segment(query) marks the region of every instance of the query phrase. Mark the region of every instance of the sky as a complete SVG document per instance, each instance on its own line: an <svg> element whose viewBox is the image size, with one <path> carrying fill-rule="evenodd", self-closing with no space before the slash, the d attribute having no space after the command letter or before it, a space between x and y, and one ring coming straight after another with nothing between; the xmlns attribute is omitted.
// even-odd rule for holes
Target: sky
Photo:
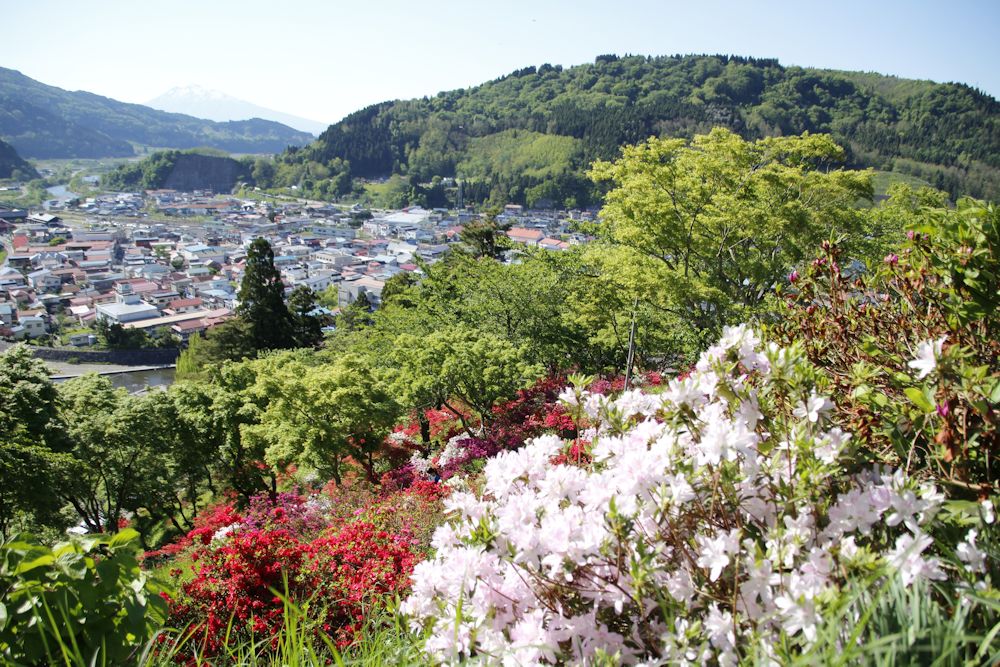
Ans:
<svg viewBox="0 0 1000 667"><path fill-rule="evenodd" d="M200 85L270 108L330 124L364 106L386 100L430 96L440 91L472 86L530 65L586 63L603 53L653 55L716 53L778 58L782 64L880 72L910 78L963 82L1000 98L1000 0L929 2L921 0L813 1L613 0L505 0L501 2L414 0L170 0L0 0L0 18L5 28L0 44L0 66L16 69L34 79L69 90L84 90L128 102L143 103L176 86Z"/></svg>

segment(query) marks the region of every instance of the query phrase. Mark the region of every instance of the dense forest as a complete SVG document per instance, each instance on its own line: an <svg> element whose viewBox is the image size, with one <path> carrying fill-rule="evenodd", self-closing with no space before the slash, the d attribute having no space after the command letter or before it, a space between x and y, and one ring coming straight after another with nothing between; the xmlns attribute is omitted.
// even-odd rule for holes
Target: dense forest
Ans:
<svg viewBox="0 0 1000 667"><path fill-rule="evenodd" d="M18 155L17 151L9 144L0 139L0 178L12 178L16 180L27 180L38 177L37 171L31 165Z"/></svg>
<svg viewBox="0 0 1000 667"><path fill-rule="evenodd" d="M125 103L83 91L70 92L38 82L14 70L0 68L0 137L14 146L22 156L32 158L80 158L127 157L136 154L135 145L153 147L182 149L206 146L237 153L276 153L292 145L304 145L312 139L311 135L272 121L253 119L242 121L214 122L185 115L160 111L140 105Z"/></svg>
<svg viewBox="0 0 1000 667"><path fill-rule="evenodd" d="M952 195L995 197L1000 193L1000 106L995 99L967 85L910 80L876 74L787 67L774 60L721 56L618 57L608 54L591 63L568 68L549 65L528 67L474 88L437 93L434 97L381 103L353 113L328 129L313 145L284 153L274 167L281 181L306 181L321 196L344 190L342 172L346 161L353 177L378 178L400 173L415 186L437 177L457 176L464 181L464 201L518 202L529 205L586 205L594 202L599 194L582 175L593 160L615 158L620 147L654 136L687 137L722 125L748 139L809 133L828 133L846 149L846 165L893 171L916 177ZM328 169L342 184L319 191Z"/></svg>

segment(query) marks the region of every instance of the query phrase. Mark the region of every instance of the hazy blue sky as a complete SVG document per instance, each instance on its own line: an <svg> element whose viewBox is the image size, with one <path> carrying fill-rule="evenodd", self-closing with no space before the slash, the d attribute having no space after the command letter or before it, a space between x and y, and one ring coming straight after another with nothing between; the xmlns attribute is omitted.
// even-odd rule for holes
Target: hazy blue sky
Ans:
<svg viewBox="0 0 1000 667"><path fill-rule="evenodd" d="M592 61L597 54L726 53L778 58L784 64L884 72L905 77L964 82L1000 97L1000 0L932 2L866 0L754 2L610 0L463 2L379 0L239 0L127 0L3 0L0 15L4 29L0 44L0 66L17 69L37 80L71 90L86 90L125 101L144 102L177 85L198 84L268 107L329 123L360 107L383 100L431 95L441 90L470 86L525 66L546 63L569 65Z"/></svg>

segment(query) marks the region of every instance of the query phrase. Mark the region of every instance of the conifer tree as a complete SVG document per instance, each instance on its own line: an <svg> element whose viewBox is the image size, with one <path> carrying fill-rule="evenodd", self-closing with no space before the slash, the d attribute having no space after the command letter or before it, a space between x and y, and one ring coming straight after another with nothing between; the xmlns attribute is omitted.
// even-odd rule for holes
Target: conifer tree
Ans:
<svg viewBox="0 0 1000 667"><path fill-rule="evenodd" d="M323 340L322 323L318 317L311 314L317 306L315 292L307 286L301 285L296 287L289 296L288 307L291 314L293 325L293 335L297 347L318 347Z"/></svg>
<svg viewBox="0 0 1000 667"><path fill-rule="evenodd" d="M284 300L284 289L279 271L275 268L273 251L267 240L259 238L253 241L248 250L244 275L238 297L237 313L247 325L251 346L257 350L280 349L294 347L293 322Z"/></svg>

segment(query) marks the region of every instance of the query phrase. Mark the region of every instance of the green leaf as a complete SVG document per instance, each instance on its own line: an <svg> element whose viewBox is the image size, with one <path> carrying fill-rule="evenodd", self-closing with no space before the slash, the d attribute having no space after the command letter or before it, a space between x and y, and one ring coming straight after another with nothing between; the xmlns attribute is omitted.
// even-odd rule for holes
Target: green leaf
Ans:
<svg viewBox="0 0 1000 667"><path fill-rule="evenodd" d="M22 574L36 568L51 565L55 560L54 556L50 553L48 553L29 560L22 561L15 569L14 574Z"/></svg>
<svg viewBox="0 0 1000 667"><path fill-rule="evenodd" d="M990 403L1000 403L1000 380L998 380L991 390L990 397Z"/></svg>
<svg viewBox="0 0 1000 667"><path fill-rule="evenodd" d="M4 630L6 626L8 618L8 615L6 607L1 601L0 603L0 631Z"/></svg>
<svg viewBox="0 0 1000 667"><path fill-rule="evenodd" d="M113 536L108 543L111 548L127 544L138 538L139 534L135 529L129 528L125 528Z"/></svg>
<svg viewBox="0 0 1000 667"><path fill-rule="evenodd" d="M871 392L871 388L867 385L863 384L856 387L852 392L852 398L856 399L861 399L868 396Z"/></svg>
<svg viewBox="0 0 1000 667"><path fill-rule="evenodd" d="M934 405L927 397L922 389L917 387L909 387L904 390L904 392L911 402L926 413L928 413L934 410Z"/></svg>

